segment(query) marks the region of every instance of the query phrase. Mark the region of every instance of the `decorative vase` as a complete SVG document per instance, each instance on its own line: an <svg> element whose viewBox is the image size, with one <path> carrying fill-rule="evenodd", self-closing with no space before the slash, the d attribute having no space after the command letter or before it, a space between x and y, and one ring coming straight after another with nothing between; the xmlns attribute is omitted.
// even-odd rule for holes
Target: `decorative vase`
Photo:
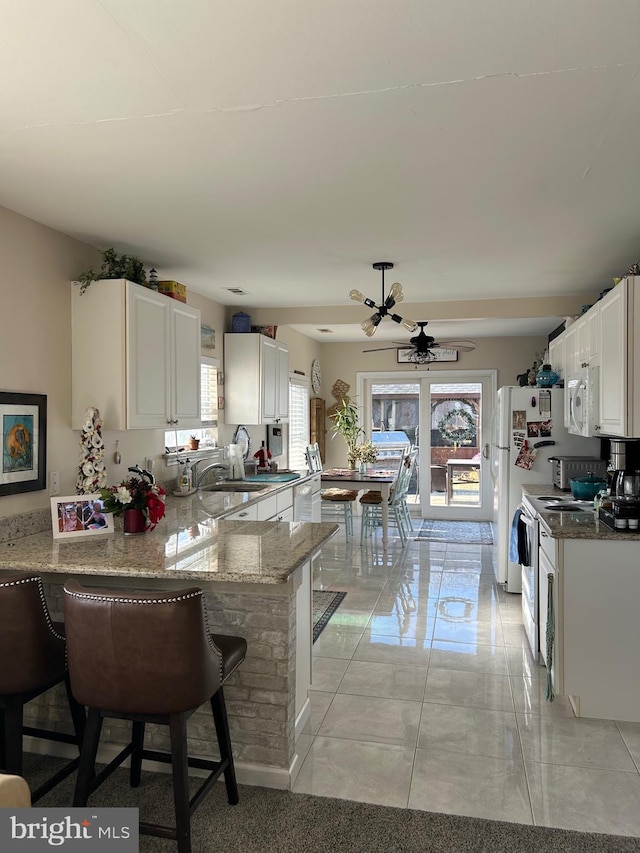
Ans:
<svg viewBox="0 0 640 853"><path fill-rule="evenodd" d="M537 372L537 387L548 388L552 387L559 381L559 375L552 369L550 364L544 364Z"/></svg>
<svg viewBox="0 0 640 853"><path fill-rule="evenodd" d="M366 474L367 472L368 467L368 463L364 462L360 462L359 464L359 468L358 473L361 474Z"/></svg>
<svg viewBox="0 0 640 853"><path fill-rule="evenodd" d="M145 515L142 509L129 508L123 510L123 530L125 535L133 535L146 533L147 524Z"/></svg>

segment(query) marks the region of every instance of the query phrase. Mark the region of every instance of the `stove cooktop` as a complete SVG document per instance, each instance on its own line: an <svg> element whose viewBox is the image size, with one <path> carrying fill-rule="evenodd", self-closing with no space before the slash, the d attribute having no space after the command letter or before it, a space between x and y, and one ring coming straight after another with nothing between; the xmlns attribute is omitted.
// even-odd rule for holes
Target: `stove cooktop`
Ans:
<svg viewBox="0 0 640 853"><path fill-rule="evenodd" d="M580 513L593 511L593 505L591 501L580 501L576 500L570 495L563 496L555 495L527 495L525 501L532 508L534 512L567 512Z"/></svg>

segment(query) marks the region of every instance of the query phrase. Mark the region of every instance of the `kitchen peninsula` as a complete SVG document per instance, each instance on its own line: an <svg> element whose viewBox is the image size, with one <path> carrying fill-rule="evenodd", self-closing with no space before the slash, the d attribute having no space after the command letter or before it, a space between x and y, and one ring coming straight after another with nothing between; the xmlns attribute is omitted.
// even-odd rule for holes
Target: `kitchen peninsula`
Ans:
<svg viewBox="0 0 640 853"><path fill-rule="evenodd" d="M225 690L236 766L239 782L285 788L290 787L299 769L300 760L296 750L296 738L309 713L308 689L311 681L312 617L312 559L339 528L333 523L320 523L229 520L225 518L257 502L266 492L200 492L185 498L168 496L165 517L155 530L139 536L124 536L118 520L115 534L55 541L50 529L0 544L0 570L23 570L41 573L53 619L62 619L62 586L67 576L78 576L88 585L156 590L198 586L204 590L210 630L221 633L242 634L248 641L248 655L242 667L231 677ZM210 716L198 710L189 726L192 754L209 755L216 740ZM64 719L64 690L46 704L35 699L27 709L30 718L51 724L51 720ZM103 761L115 754L116 746L127 742L127 729L116 723L105 727L105 746L100 756ZM161 727L152 736L159 749L168 747ZM268 494L279 492L277 487L271 487Z"/></svg>
<svg viewBox="0 0 640 853"><path fill-rule="evenodd" d="M605 526L588 506L576 512L558 512L536 509L536 497L543 495L568 498L566 493L544 485L527 485L523 490L523 501L537 517L540 533L538 554L540 641L542 655L546 658L547 646L548 596L552 596L554 608L553 675L555 692L568 695L577 716L621 721L640 722L640 622L637 617L637 607L640 600L640 535L636 533L617 533Z"/></svg>

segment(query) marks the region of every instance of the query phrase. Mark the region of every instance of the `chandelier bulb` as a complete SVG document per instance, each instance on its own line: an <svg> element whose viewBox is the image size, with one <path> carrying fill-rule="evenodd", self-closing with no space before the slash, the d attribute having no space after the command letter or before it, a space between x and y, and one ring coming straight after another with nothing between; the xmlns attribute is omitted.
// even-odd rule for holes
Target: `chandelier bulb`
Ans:
<svg viewBox="0 0 640 853"><path fill-rule="evenodd" d="M352 289L349 294L350 299L364 304L365 299L364 295L360 291L356 289Z"/></svg>
<svg viewBox="0 0 640 853"><path fill-rule="evenodd" d="M401 284L396 281L392 286L389 292L389 297L394 300L395 303L402 301L404 297Z"/></svg>
<svg viewBox="0 0 640 853"><path fill-rule="evenodd" d="M380 314L376 313L370 317L361 324L361 327L363 331L368 337L372 337L375 332L378 325L382 319Z"/></svg>
<svg viewBox="0 0 640 853"><path fill-rule="evenodd" d="M417 323L411 320L407 319L402 319L401 324L408 332L412 333L416 331L418 327Z"/></svg>

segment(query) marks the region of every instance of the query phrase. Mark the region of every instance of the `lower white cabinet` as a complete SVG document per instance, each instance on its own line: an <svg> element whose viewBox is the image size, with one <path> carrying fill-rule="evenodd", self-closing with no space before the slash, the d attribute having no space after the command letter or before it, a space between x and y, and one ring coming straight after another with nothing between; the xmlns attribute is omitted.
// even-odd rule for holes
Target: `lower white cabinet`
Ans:
<svg viewBox="0 0 640 853"><path fill-rule="evenodd" d="M290 522L294 521L293 504L293 490L290 486L271 493L226 517L226 520L265 521L275 521Z"/></svg>
<svg viewBox="0 0 640 853"><path fill-rule="evenodd" d="M543 658L547 652L545 634L548 572L554 575L553 585L555 621L555 635L553 652L555 693L568 695L578 716L601 719L640 722L640 627L637 615L637 603L640 598L640 575L637 557L638 542L634 540L553 539L541 528L540 545L540 633Z"/></svg>

